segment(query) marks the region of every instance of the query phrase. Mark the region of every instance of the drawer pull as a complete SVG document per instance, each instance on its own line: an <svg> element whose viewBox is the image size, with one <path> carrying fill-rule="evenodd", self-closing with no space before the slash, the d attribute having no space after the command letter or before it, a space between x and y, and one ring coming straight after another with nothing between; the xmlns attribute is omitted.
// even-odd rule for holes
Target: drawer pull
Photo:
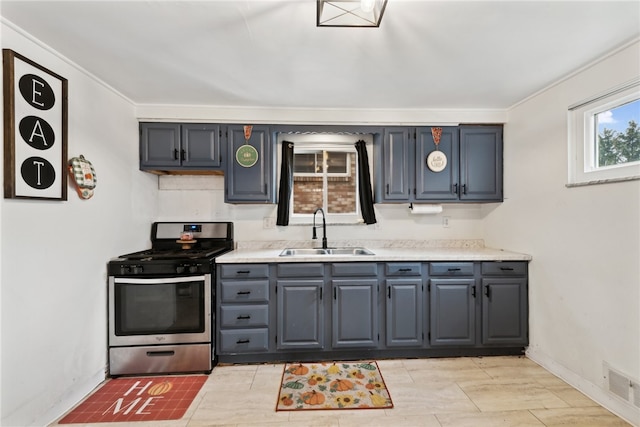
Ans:
<svg viewBox="0 0 640 427"><path fill-rule="evenodd" d="M250 340L248 339L240 339L236 341L236 344L246 344L250 343Z"/></svg>
<svg viewBox="0 0 640 427"><path fill-rule="evenodd" d="M462 269L460 268L448 268L448 271L451 272L459 271Z"/></svg>
<svg viewBox="0 0 640 427"><path fill-rule="evenodd" d="M237 295L247 295L251 294L251 291L239 291L238 290Z"/></svg>
<svg viewBox="0 0 640 427"><path fill-rule="evenodd" d="M400 268L399 271L402 272L409 272L413 270L410 268Z"/></svg>
<svg viewBox="0 0 640 427"><path fill-rule="evenodd" d="M249 274L250 272L250 270L241 270L236 272L238 273L236 274Z"/></svg>
<svg viewBox="0 0 640 427"><path fill-rule="evenodd" d="M239 315L238 317L237 315L237 320L246 320L251 319L251 316L249 315Z"/></svg>
<svg viewBox="0 0 640 427"><path fill-rule="evenodd" d="M175 355L175 351L148 351L147 350L146 355L150 357L165 356L173 356Z"/></svg>
<svg viewBox="0 0 640 427"><path fill-rule="evenodd" d="M503 271L514 271L514 268L510 267L500 267L500 270Z"/></svg>

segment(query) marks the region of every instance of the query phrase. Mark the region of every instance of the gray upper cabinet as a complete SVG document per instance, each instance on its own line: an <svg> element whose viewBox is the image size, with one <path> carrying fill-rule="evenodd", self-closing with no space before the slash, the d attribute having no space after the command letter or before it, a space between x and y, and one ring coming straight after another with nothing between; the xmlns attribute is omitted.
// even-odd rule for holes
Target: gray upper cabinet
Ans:
<svg viewBox="0 0 640 427"><path fill-rule="evenodd" d="M503 200L503 149L502 126L460 126L460 184L458 190L460 201L477 201L494 202Z"/></svg>
<svg viewBox="0 0 640 427"><path fill-rule="evenodd" d="M269 126L253 126L249 140L245 140L244 126L240 125L229 125L227 129L227 147L228 151L225 181L225 203L275 203L275 193L274 189L275 181L273 150ZM256 156L252 161L250 156Z"/></svg>
<svg viewBox="0 0 640 427"><path fill-rule="evenodd" d="M502 149L502 126L473 126L443 127L440 142L436 148L447 156L447 164L443 171L436 172L427 167L426 158L436 147L430 127L406 128L385 128L381 148L377 151L381 157L382 172L379 176L376 192L376 200L383 203L406 202L489 202L502 201Z"/></svg>
<svg viewBox="0 0 640 427"><path fill-rule="evenodd" d="M416 152L415 159L416 181L417 186L415 200L420 201L457 201L459 198L457 189L459 172L459 130L455 127L444 127L441 136L437 149L447 156L447 165L444 170L437 172L432 171L427 165L426 160L428 156L436 147L430 128L417 128L416 133Z"/></svg>
<svg viewBox="0 0 640 427"><path fill-rule="evenodd" d="M413 145L410 142L411 138L410 129L406 128L394 129L384 129L383 145L381 154L383 171L382 175L383 179L382 183L381 194L382 200L387 201L396 201L400 202L410 200L413 184L413 174L409 168Z"/></svg>
<svg viewBox="0 0 640 427"><path fill-rule="evenodd" d="M140 170L154 171L219 170L222 166L221 135L220 125L214 124L188 124L166 123L140 123Z"/></svg>

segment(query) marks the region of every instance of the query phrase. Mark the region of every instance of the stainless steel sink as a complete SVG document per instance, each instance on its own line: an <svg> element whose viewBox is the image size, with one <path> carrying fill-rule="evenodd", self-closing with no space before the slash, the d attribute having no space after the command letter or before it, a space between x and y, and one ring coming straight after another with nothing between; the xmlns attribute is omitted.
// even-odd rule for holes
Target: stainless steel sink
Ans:
<svg viewBox="0 0 640 427"><path fill-rule="evenodd" d="M287 248L282 251L279 256L316 256L339 255L357 256L370 255L374 255L374 253L367 249L362 247L354 247L352 248L329 248L325 249L321 248Z"/></svg>

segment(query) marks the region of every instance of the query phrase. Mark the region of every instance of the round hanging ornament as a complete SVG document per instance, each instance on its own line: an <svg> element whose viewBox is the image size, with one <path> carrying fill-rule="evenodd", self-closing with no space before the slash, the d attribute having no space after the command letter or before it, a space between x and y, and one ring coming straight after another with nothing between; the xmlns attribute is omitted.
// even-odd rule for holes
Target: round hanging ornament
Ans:
<svg viewBox="0 0 640 427"><path fill-rule="evenodd" d="M431 128L431 131L435 146L435 150L430 153L429 154L426 159L426 164L429 169L434 172L441 172L446 168L447 164L447 158L445 153L439 150L439 145L442 132L442 128L438 127L434 128Z"/></svg>
<svg viewBox="0 0 640 427"><path fill-rule="evenodd" d="M248 168L253 166L257 163L258 159L258 152L253 146L249 144L249 140L251 136L252 130L252 125L245 125L243 129L244 130L245 144L241 145L236 151L236 161L240 166Z"/></svg>

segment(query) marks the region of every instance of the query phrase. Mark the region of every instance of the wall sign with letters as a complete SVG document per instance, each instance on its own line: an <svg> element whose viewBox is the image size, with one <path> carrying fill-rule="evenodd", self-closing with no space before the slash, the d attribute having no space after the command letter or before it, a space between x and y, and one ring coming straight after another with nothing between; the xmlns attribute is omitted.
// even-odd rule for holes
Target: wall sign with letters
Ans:
<svg viewBox="0 0 640 427"><path fill-rule="evenodd" d="M15 198L67 200L67 177L66 168L67 146L67 80L13 51L8 49L3 49L4 95L4 198Z"/></svg>

